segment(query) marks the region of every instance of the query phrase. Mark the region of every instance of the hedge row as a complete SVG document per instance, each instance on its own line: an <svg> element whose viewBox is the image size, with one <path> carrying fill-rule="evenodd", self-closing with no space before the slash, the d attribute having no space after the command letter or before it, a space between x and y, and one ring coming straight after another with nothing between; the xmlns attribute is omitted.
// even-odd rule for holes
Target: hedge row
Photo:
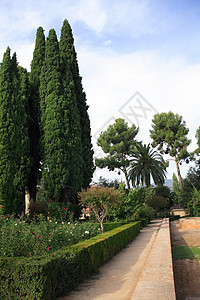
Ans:
<svg viewBox="0 0 200 300"><path fill-rule="evenodd" d="M141 222L136 222L121 226L110 231L87 240L70 247L64 248L48 256L27 258L0 258L0 299L27 299L31 300L44 299L52 300L65 295L76 288L83 281L97 271L100 266L127 245L140 232Z"/></svg>

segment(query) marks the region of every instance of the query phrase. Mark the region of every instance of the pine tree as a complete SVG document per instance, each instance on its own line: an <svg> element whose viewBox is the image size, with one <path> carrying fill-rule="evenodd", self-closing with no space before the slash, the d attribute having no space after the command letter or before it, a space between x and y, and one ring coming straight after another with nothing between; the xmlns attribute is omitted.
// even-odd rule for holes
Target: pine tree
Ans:
<svg viewBox="0 0 200 300"><path fill-rule="evenodd" d="M43 27L39 27L37 31L35 47L33 55L33 59L31 64L30 81L30 103L29 103L31 119L30 122L30 134L31 146L32 166L28 185L30 197L31 199L35 200L36 196L36 189L38 174L39 167L40 163L39 150L39 146L38 144L40 132L39 131L39 112L40 94L39 96L40 77L41 71L45 56L45 39Z"/></svg>
<svg viewBox="0 0 200 300"><path fill-rule="evenodd" d="M68 120L69 112L64 100L63 93L60 65L59 46L56 34L54 29L51 29L46 42L45 59L41 74L40 90L41 104L41 134L40 143L42 163L42 177L41 182L45 189L47 198L52 199L56 199L60 198L62 192L66 189L69 176L69 166L70 160L68 150L68 141L67 139L69 131L69 124Z"/></svg>
<svg viewBox="0 0 200 300"><path fill-rule="evenodd" d="M71 71L75 89L76 95L77 106L79 111L80 118L81 132L82 152L83 160L83 186L84 188L88 187L91 181L93 174L94 170L93 157L93 152L91 140L91 135L90 122L88 112L88 106L86 102L86 96L83 90L82 84L82 80L79 74L79 70L76 53L74 45L74 41L72 31L70 25L67 20L64 20L61 33L62 31L61 37L62 35L61 43L60 47L63 55L66 55L68 64Z"/></svg>
<svg viewBox="0 0 200 300"><path fill-rule="evenodd" d="M83 184L83 163L82 150L81 133L80 118L79 111L77 106L75 88L74 84L73 79L67 58L66 51L67 53L67 42L65 28L62 28L59 46L61 62L61 67L62 79L64 102L67 108L68 114L69 125L68 138L67 137L68 143L68 149L67 149L70 158L69 173L70 174L68 182L68 186L75 189L75 191L79 191Z"/></svg>

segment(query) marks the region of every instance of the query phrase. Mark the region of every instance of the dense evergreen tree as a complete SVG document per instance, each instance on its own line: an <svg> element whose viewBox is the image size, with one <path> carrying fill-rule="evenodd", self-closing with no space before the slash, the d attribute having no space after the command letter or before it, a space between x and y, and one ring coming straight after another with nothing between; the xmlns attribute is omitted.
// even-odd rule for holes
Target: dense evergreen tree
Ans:
<svg viewBox="0 0 200 300"><path fill-rule="evenodd" d="M0 70L0 158L0 193L4 203L5 212L8 213L19 211L20 213L24 203L24 191L27 181L27 177L29 170L30 163L29 150L29 144L27 124L27 99L25 93L25 80L27 83L27 75L20 76L18 67L17 66L16 55L15 53L11 59L9 47L7 49L4 55Z"/></svg>
<svg viewBox="0 0 200 300"><path fill-rule="evenodd" d="M40 139L42 163L42 185L44 186L47 198L52 199L56 199L60 198L61 194L67 187L69 176L69 169L70 159L68 150L69 123L68 116L69 118L68 105L64 100L63 93L60 65L59 46L54 28L49 31L49 35L46 42L45 59L41 74L40 96L41 98L41 139Z"/></svg>
<svg viewBox="0 0 200 300"><path fill-rule="evenodd" d="M40 98L39 94L40 78L41 71L45 56L45 39L43 27L39 27L37 31L35 47L33 55L33 59L31 64L30 81L30 103L29 103L31 119L30 120L30 136L31 146L32 166L29 180L28 185L30 197L31 199L35 200L36 194L36 189L38 173L40 161L38 144L39 138L39 108Z"/></svg>
<svg viewBox="0 0 200 300"><path fill-rule="evenodd" d="M67 20L64 20L62 28L62 36L60 48L62 53L66 55L67 59L72 75L74 83L76 95L76 99L80 117L81 131L81 135L83 163L83 186L84 188L88 187L91 181L93 174L94 170L93 159L93 152L91 140L91 135L90 122L88 112L88 106L86 102L86 96L83 90L82 83L82 79L79 74L79 70L76 53L74 45L74 41L71 27ZM72 162L77 165L78 162Z"/></svg>
<svg viewBox="0 0 200 300"><path fill-rule="evenodd" d="M83 160L81 135L80 116L77 104L75 88L72 75L67 58L67 38L65 28L62 28L59 46L61 63L61 74L63 90L63 100L67 108L67 116L64 117L69 120L69 124L67 140L68 144L67 145L67 149L69 156L70 161L69 166L69 173L70 175L68 181L68 186L73 188L77 191L79 191L83 185Z"/></svg>

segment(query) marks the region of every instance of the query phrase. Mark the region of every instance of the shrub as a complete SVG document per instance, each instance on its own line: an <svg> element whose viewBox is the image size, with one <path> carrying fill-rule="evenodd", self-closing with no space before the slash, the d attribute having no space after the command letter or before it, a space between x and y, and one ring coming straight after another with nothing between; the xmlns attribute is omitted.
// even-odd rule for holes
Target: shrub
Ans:
<svg viewBox="0 0 200 300"><path fill-rule="evenodd" d="M96 219L100 222L102 232L104 231L103 224L103 222L108 213L109 209L114 206L117 206L122 200L123 195L120 191L113 188L105 187L104 186L100 187L96 187L88 188L87 190L83 190L78 194L80 198L80 201L82 205L90 206L95 215Z"/></svg>
<svg viewBox="0 0 200 300"><path fill-rule="evenodd" d="M169 208L169 203L168 199L167 199L162 196L153 195L147 200L146 204L150 207L152 208L157 212L159 212L165 210Z"/></svg>

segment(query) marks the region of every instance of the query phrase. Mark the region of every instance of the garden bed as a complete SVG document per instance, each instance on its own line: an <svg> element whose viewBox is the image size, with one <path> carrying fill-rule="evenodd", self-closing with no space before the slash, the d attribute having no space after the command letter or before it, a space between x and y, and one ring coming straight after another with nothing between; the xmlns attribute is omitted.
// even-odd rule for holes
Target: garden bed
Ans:
<svg viewBox="0 0 200 300"><path fill-rule="evenodd" d="M103 234L101 234L90 239L69 247L63 248L47 256L42 256L27 258L28 257L8 258L0 258L0 281L1 279L0 295L1 299L55 299L68 293L92 274L106 261L121 250L124 247L140 232L141 222L136 222L121 226Z"/></svg>

